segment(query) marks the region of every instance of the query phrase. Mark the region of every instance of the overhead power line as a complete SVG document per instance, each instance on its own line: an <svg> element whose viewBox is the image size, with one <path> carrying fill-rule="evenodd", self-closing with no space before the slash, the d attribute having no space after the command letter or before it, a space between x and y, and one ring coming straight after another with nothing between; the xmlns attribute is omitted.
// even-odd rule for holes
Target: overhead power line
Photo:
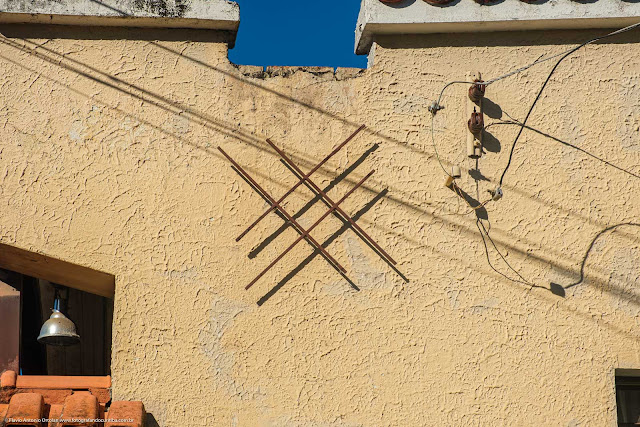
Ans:
<svg viewBox="0 0 640 427"><path fill-rule="evenodd" d="M539 100L545 88L556 70L562 61L575 52L585 46L594 42L632 30L640 27L640 22L602 36L597 37L587 41L565 52L562 56L556 63L550 72L529 109L524 119L521 123L519 131L515 138L511 148L507 164L502 174L499 182L499 186L502 186L504 178L511 164L516 144L526 126L526 124L536 104Z"/></svg>
<svg viewBox="0 0 640 427"><path fill-rule="evenodd" d="M455 84L474 84L487 86L501 80L520 73L534 66L551 60L559 57L560 59L554 65L537 94L529 109L525 118L522 122L516 122L520 127L512 145L506 167L503 171L496 191L500 190L507 172L512 162L514 151L517 143L526 126L528 120L535 107L552 76L563 60L583 47L600 40L630 31L640 27L640 22L589 40L579 45L565 51L549 56L541 58L527 65L505 74L484 82L454 81L447 83L441 90L437 100L428 109L432 113L431 128L431 138L436 158L444 172L450 177L453 178L444 165L437 150L434 133L434 118L438 111L444 108L441 104L446 89ZM493 270L510 280L517 282L526 284L532 287L541 287L528 281L515 269L509 264L505 257L499 250L482 222L477 218L476 225L482 239L488 263ZM506 266L520 278L516 279L511 278L499 271L493 266L489 257L489 253L485 236L490 242ZM583 276L584 260L581 271L581 280ZM453 181L455 186L455 178Z"/></svg>

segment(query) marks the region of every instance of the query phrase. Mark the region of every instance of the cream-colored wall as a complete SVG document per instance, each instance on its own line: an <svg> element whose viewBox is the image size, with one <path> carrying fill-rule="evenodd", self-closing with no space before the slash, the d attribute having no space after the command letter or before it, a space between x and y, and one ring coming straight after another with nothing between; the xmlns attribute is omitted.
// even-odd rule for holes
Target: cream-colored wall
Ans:
<svg viewBox="0 0 640 427"><path fill-rule="evenodd" d="M598 238L586 262L586 282L567 290L564 299L548 291L551 281L566 285L578 279L581 262L592 239L606 226L639 219L640 34L632 34L584 49L561 65L531 118L530 125L552 137L525 131L504 184L505 198L487 206L492 236L513 267L541 289L507 280L489 268L473 215L455 215L465 207L443 184L445 177L434 157L427 108L445 83L477 70L490 78L589 37L591 32L394 37L378 41L374 66L366 71L299 71L266 77L245 67L246 75L229 63L223 37L209 33L23 26L0 28L0 203L2 215L0 241L116 274L112 367L115 399L142 399L160 426L422 426L492 425L615 426L614 368L640 368L639 346L640 304L640 229L625 226ZM376 143L380 146L331 193L337 199L372 168L375 177L343 205L350 214L369 206L358 222L399 261L398 266L410 281L405 283L350 231L340 234L327 249L344 265L360 292L355 292L321 257L314 258L260 307L255 303L312 252L303 243L248 292L243 287L297 235L288 229L253 260L246 255L282 224L273 214L238 244L234 237L267 206L214 150L219 144L271 191L279 196L295 180L263 141L269 135L307 171L362 122L369 127L317 174L325 185ZM435 125L440 156L463 167L462 187L475 197L475 184L466 172L472 164L464 158L466 85L449 89ZM513 117L522 118L551 65L547 64L488 87L487 96ZM480 199L498 179L517 128L510 124L489 127L502 149L480 159ZM334 217L313 234L323 240L341 227ZM311 197L303 188L287 204L293 211ZM300 220L308 227L325 209L318 204ZM573 144L627 171L614 168L554 139ZM493 266L511 277L511 273L491 248ZM389 191L371 207L370 203L385 187Z"/></svg>

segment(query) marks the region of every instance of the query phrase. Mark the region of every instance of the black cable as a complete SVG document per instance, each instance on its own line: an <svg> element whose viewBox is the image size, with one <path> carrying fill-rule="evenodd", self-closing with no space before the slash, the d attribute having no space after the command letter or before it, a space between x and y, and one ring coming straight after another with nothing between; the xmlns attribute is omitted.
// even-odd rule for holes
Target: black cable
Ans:
<svg viewBox="0 0 640 427"><path fill-rule="evenodd" d="M481 232L482 239L485 246L485 250L487 255L487 259L492 269L500 274L506 278L517 283L523 283L528 285L532 287L540 287L539 285L535 285L528 281L514 268L510 265L502 253L500 252L492 238L490 236L483 223L479 219L475 222L480 231L480 225L484 233L489 240L496 251L500 257L510 270L514 272L521 280L517 280L509 277L495 269L489 260L489 257L486 243L482 231Z"/></svg>
<svg viewBox="0 0 640 427"><path fill-rule="evenodd" d="M492 270L493 270L498 274L502 276L507 279L516 283L525 283L518 280L514 279L501 272L495 268L491 262L489 255L488 247L485 238L484 234L480 228L478 224L480 220L476 220L476 225L478 229L481 236L484 247L484 251L487 259L488 264Z"/></svg>
<svg viewBox="0 0 640 427"><path fill-rule="evenodd" d="M525 126L525 128L541 135L554 141L579 151L603 163L608 166L612 167L633 177L640 179L640 175L637 174L614 164L607 160L599 157L584 149L578 146L562 140L549 134L548 134L530 126ZM487 129L495 125L521 125L520 121L514 119L511 121L500 120L489 124L484 128ZM505 112L506 115L509 115Z"/></svg>
<svg viewBox="0 0 640 427"><path fill-rule="evenodd" d="M587 260L597 240L604 234L608 232L616 229L623 226L631 226L640 227L640 223L628 222L617 224L607 227L599 232L597 234L592 240L589 245L582 260L580 268L580 275L579 279L575 282L563 287L566 289L570 288L579 284L583 282L585 277L585 268Z"/></svg>
<svg viewBox="0 0 640 427"><path fill-rule="evenodd" d="M509 157L508 162L502 174L499 182L499 186L502 186L503 180L511 164L515 147L520 136L525 128L527 122L536 104L540 98L546 86L559 65L566 58L581 48L596 41L634 29L640 27L640 23L638 23L614 32L591 39L570 50L559 59L551 70L545 81L540 89L525 118L521 123L520 129L512 145Z"/></svg>

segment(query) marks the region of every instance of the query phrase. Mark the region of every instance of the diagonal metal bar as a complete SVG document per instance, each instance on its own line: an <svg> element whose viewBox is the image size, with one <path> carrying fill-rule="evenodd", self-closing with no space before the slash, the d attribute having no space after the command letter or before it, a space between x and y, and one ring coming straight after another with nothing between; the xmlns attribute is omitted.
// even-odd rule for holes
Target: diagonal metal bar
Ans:
<svg viewBox="0 0 640 427"><path fill-rule="evenodd" d="M313 237L309 235L287 211L281 207L279 203L274 200L244 169L236 162L219 146L218 149L247 179L247 180L265 196L267 197L270 203L283 214L292 225L296 228L299 233L304 234L306 233L306 240L316 249L323 253L338 270L346 273L346 269L327 252Z"/></svg>
<svg viewBox="0 0 640 427"><path fill-rule="evenodd" d="M269 139L266 140L272 148L297 172L331 205L335 205L331 198L310 179L295 165L290 158ZM348 221L361 235L365 239L379 251L388 261L394 265L396 265L396 261L383 249L347 214L339 207L336 207L336 211L343 216L344 220Z"/></svg>
<svg viewBox="0 0 640 427"><path fill-rule="evenodd" d="M333 267L334 267L339 274L352 286L356 289L359 290L357 287L346 274L347 273L341 271L334 266L326 255L320 252L316 248L314 253L318 253L324 259ZM235 166L231 166L232 170L233 170L244 180L265 202L270 203L269 199L267 197L251 184L251 183ZM286 218L278 209L274 212L283 222L281 229L284 230L290 226L290 222ZM298 234L302 234L299 230L294 227L293 228ZM331 206L324 201L323 201L328 208ZM323 247L329 246L323 242ZM250 253L248 258L253 258ZM293 214L294 219L298 218Z"/></svg>
<svg viewBox="0 0 640 427"><path fill-rule="evenodd" d="M376 171L372 171L363 178L327 211L311 226L307 230L304 234L302 234L286 249L246 286L245 289L249 289L254 284L291 250L304 238L317 226L329 215L337 209L339 204L340 204L345 200L371 176Z"/></svg>
<svg viewBox="0 0 640 427"><path fill-rule="evenodd" d="M333 214L343 225L341 228L342 232L347 230L351 230L359 236L367 246L368 246L379 255L382 260L397 274L406 282L409 283L408 279L397 267L397 265L393 265L390 261L379 254L375 247L372 245L355 231L351 226L349 222L345 221L342 216L334 211ZM309 183L305 181L305 185L315 196L314 200L320 199L327 208L331 208L331 205L319 195ZM292 174L299 178L301 176L283 160L280 161L282 162ZM357 222L359 218L366 212L359 211L350 217ZM389 191L386 189L375 195L378 200ZM327 248L327 239L321 243ZM341 273L348 282L349 280L344 273ZM324 187L324 191L328 193L328 189ZM352 286L354 285L350 282L349 282ZM288 222L284 221L287 225Z"/></svg>
<svg viewBox="0 0 640 427"><path fill-rule="evenodd" d="M326 187L323 187L323 191L328 192L349 175L374 151L379 148L379 144L374 144L354 162L337 176L328 183ZM283 224L249 252L248 257L252 259L259 255L270 243L274 239L290 226L286 219ZM322 201L329 208L331 207L323 200L319 194L317 194L292 216L296 219L302 216L314 206L318 201ZM294 173L299 180L300 176L288 166L281 158L280 162ZM305 182L305 186L313 193L313 189ZM334 211L334 215L338 216L339 220L342 220Z"/></svg>
<svg viewBox="0 0 640 427"><path fill-rule="evenodd" d="M307 174L300 174L304 176L275 203L282 203L286 197L292 193L307 179L331 158L360 132L366 127L362 125L344 141L339 145ZM266 211L235 239L239 241L265 217L277 207L273 203L272 206Z"/></svg>

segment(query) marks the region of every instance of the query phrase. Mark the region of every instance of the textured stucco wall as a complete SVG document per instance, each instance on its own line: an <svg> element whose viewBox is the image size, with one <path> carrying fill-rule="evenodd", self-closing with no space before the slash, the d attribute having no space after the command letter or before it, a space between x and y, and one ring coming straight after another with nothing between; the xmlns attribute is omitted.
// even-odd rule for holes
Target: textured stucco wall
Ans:
<svg viewBox="0 0 640 427"><path fill-rule="evenodd" d="M506 179L504 200L487 206L493 239L512 265L541 289L509 281L489 268L473 217L454 214L464 206L443 184L445 178L434 157L427 108L445 82L479 70L489 78L593 35L589 31L380 38L373 67L367 71L273 70L268 73L229 64L223 38L211 33L22 26L0 28L0 203L2 215L0 241L116 274L112 369L115 399L141 399L161 426L326 426L501 425L615 426L614 368L640 368L639 346L640 302L640 229L623 226L598 238L586 263L584 283L567 290L564 298L548 291L550 281L566 284L576 281L585 252L599 231L612 224L639 220L640 35L636 33L590 47L562 64L532 117L531 126L552 137L526 131ZM255 303L312 252L303 244L248 292L242 288L296 236L288 229L251 260L246 256L282 224L273 214L239 244L233 238L266 206L214 150L220 144L270 190L280 195L294 180L263 141L269 135L307 170L362 122L369 127L317 175L325 185L375 144L379 146L332 193L337 197L372 168L377 169L372 181L343 205L349 213L366 210L358 222L396 258L409 283L403 282L350 231L340 234L329 247L361 290L356 292L318 256L300 270L261 307ZM472 165L464 158L466 86L452 87L436 120L439 150L445 160L463 165L462 187L475 197L475 184L465 171ZM549 64L489 87L494 116L522 118ZM480 161L482 199L500 176L516 127L494 124L490 151ZM323 240L341 226L333 218L313 235ZM302 206L310 195L302 188L287 204L293 209ZM309 226L324 209L316 205L300 221ZM511 274L491 249L493 265L507 275ZM584 151L616 165L620 170L595 159ZM388 192L369 205L385 187Z"/></svg>

